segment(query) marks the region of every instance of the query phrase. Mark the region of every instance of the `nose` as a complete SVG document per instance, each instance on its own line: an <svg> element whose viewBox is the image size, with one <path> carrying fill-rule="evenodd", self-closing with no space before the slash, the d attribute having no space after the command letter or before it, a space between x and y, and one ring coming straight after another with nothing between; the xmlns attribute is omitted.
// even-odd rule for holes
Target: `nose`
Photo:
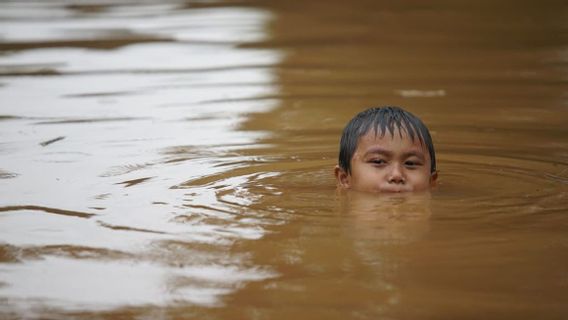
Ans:
<svg viewBox="0 0 568 320"><path fill-rule="evenodd" d="M394 165L393 165L391 170L389 173L388 178L388 182L392 184L404 184L406 179L405 178L404 174L400 165L396 164Z"/></svg>

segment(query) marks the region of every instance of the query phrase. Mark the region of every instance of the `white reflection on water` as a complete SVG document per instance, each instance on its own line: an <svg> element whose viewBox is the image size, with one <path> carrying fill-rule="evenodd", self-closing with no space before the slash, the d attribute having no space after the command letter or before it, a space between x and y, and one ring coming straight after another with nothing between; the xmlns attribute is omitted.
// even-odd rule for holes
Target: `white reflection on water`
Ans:
<svg viewBox="0 0 568 320"><path fill-rule="evenodd" d="M11 279L16 283L10 290L10 298L16 300L20 299L37 300L46 305L71 309L95 309L131 305L165 305L183 301L202 305L213 306L219 303L218 296L229 293L235 289L235 284L245 281L262 280L275 274L259 269L240 270L234 267L219 266L175 267L143 262L113 261L98 262L57 258L50 257L40 261L29 262L24 265L0 265L0 273L9 274ZM25 302L18 307L25 308ZM180 286L184 282L189 284Z"/></svg>
<svg viewBox="0 0 568 320"><path fill-rule="evenodd" d="M266 12L242 8L223 8L183 10L179 3L157 4L134 1L130 3L113 3L102 12L87 15L76 12L60 3L47 4L42 2L30 3L3 3L0 15L0 28L3 41L17 42L30 41L48 41L101 38L106 39L136 35L143 35L178 41L199 41L233 43L239 43L249 41L258 41L266 38L265 24L271 18Z"/></svg>
<svg viewBox="0 0 568 320"><path fill-rule="evenodd" d="M249 113L265 112L276 105L274 100L258 99L278 91L271 68L281 60L281 54L273 50L245 49L236 46L244 41L260 41L271 18L266 11L239 8L183 9L175 2L163 5L132 3L106 7L101 12L87 13L76 12L57 2L23 4L1 3L0 34L4 42L15 44L37 41L52 43L56 47L7 52L0 57L0 73L4 74L0 88L0 135L3 139L0 145L0 244L4 253L16 261L0 264L0 305L4 310L25 309L31 306L71 309L103 309L129 305L192 303L211 306L220 304L222 295L232 292L246 282L275 276L274 272L251 264L228 250L234 242L263 237L265 222L240 215L243 210L233 205L228 213L212 188L178 188L185 182L220 174L247 161L249 157L232 154L232 150L252 147L266 133L237 130ZM74 47L74 41L104 41L117 38L135 41L140 35L160 40L126 45L108 50ZM245 191L242 199L231 199L244 208L250 201ZM30 72L47 72L41 76L28 76ZM40 143L63 137L46 146ZM64 47L57 41L71 41Z"/></svg>
<svg viewBox="0 0 568 320"><path fill-rule="evenodd" d="M96 51L85 49L42 49L2 57L2 64L12 65L11 70L24 67L28 70L50 70L64 74L107 73L129 73L138 74L145 73L168 72L175 74L193 71L208 71L213 68L219 71L230 68L241 68L271 65L278 55L264 50L236 50L229 45L217 44L165 43L154 43L150 46L146 44L132 44L127 47L110 51ZM141 89L136 86L131 87L124 84L115 87L118 83L112 82L104 84L95 85L93 92L123 92L119 89ZM192 80L208 76L203 74L198 74L191 76L170 76L162 80L165 87L172 78L177 80L184 79L186 84ZM245 76L245 83L258 81L259 74L240 71L241 75ZM144 82L132 80L142 86ZM70 94L77 89L68 88ZM233 81L238 78L226 79Z"/></svg>

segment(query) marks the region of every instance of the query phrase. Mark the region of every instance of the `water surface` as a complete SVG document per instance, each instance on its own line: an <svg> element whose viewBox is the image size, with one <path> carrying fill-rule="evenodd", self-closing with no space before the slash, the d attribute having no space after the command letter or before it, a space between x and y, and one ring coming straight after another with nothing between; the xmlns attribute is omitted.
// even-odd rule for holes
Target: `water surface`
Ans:
<svg viewBox="0 0 568 320"><path fill-rule="evenodd" d="M348 6L339 0L324 3L254 2L152 2L106 1L91 5L54 1L0 3L0 314L5 318L73 318L80 317L186 319L375 319L564 318L568 313L564 298L568 295L568 101L568 7L561 2L531 3L506 1L469 4L438 1L426 5L418 2L393 3L358 0ZM431 129L439 159L440 183L431 193L395 197L336 192L332 175L341 129L354 114L369 106L400 105L421 117Z"/></svg>

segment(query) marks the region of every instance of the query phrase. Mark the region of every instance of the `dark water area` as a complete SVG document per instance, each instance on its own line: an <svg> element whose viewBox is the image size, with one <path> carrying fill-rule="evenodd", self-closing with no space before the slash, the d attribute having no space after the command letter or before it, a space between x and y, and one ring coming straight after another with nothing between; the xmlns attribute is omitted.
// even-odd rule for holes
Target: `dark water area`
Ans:
<svg viewBox="0 0 568 320"><path fill-rule="evenodd" d="M568 317L568 96L568 5L563 1L402 2L369 0L313 2L265 1L4 1L0 2L0 319L406 319L564 319ZM393 196L337 191L333 175L341 129L354 114L370 106L400 105L422 118L431 130L437 152L440 184L429 193Z"/></svg>

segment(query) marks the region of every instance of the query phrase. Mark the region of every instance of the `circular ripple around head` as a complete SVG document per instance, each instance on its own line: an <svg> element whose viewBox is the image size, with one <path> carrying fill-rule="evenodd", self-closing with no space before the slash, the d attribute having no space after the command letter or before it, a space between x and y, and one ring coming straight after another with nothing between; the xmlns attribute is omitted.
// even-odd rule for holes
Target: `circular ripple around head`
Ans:
<svg viewBox="0 0 568 320"><path fill-rule="evenodd" d="M505 213L526 214L563 211L568 213L568 180L566 176L568 172L568 165L543 161L493 156L476 156L455 154L442 157L439 183L435 191L436 198L443 200L445 205L456 204L456 210L463 212L482 212L494 214Z"/></svg>

